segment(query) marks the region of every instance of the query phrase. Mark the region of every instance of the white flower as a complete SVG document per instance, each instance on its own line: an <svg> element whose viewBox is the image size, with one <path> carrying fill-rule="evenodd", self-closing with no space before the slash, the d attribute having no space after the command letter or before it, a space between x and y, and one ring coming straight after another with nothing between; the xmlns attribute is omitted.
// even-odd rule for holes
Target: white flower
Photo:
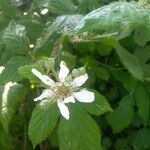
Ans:
<svg viewBox="0 0 150 150"><path fill-rule="evenodd" d="M75 103L75 99L76 100L80 102L90 103L94 101L95 97L94 93L89 91L85 89L80 89L80 85L81 86L85 83L88 78L88 77L87 73L84 74L77 77L73 79L71 72L69 75L69 70L64 61L61 61L60 66L60 70L58 75L59 81L55 82L49 77L45 75L42 74L34 68L32 69L32 73L38 77L41 81L49 87L49 88L44 90L40 96L34 99L34 101L37 101L52 97L51 98L51 100L56 101L61 114L64 118L68 120L69 118L69 110L66 104L72 102L70 103Z"/></svg>

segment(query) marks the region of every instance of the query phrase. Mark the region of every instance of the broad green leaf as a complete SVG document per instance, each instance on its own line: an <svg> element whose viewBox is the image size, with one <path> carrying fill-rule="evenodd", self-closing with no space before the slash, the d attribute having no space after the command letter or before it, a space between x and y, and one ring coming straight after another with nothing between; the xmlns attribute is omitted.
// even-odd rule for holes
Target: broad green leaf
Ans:
<svg viewBox="0 0 150 150"><path fill-rule="evenodd" d="M77 105L73 104L74 105L69 105L70 114L70 118L69 120L61 119L58 130L59 142L60 150L101 150L100 139L101 141L100 133L99 129L94 120L84 111L80 109Z"/></svg>
<svg viewBox="0 0 150 150"><path fill-rule="evenodd" d="M129 126L132 121L133 114L133 110L134 100L132 97L133 96L128 95L124 97L123 97L119 103L119 106L111 113L107 115L107 120L109 124L110 124L112 128L114 133L116 133L120 132L125 128Z"/></svg>
<svg viewBox="0 0 150 150"><path fill-rule="evenodd" d="M56 18L54 22L49 26L46 29L43 33L43 36L38 39L35 45L34 51L35 55L39 56L43 55L44 56L50 56L50 55L53 49L56 54L58 51L59 44L62 42L60 39L61 38L63 33L66 34L70 35L70 36L74 34L75 32L75 25L76 27L78 23L82 18L84 16L78 15L64 15L66 16L61 16Z"/></svg>
<svg viewBox="0 0 150 150"><path fill-rule="evenodd" d="M150 81L150 64L145 64L143 65L142 65L144 73L144 79L148 81Z"/></svg>
<svg viewBox="0 0 150 150"><path fill-rule="evenodd" d="M37 7L41 8L41 10L45 8L48 8L50 12L51 13L57 15L73 14L74 14L76 7L77 6L74 6L71 0L41 0L43 1L39 0L34 0L33 2L36 8Z"/></svg>
<svg viewBox="0 0 150 150"><path fill-rule="evenodd" d="M54 65L54 61L53 63L52 59L48 58L43 58L45 59L42 59L33 64L27 65L22 66L18 68L18 71L21 76L30 80L31 83L38 83L42 84L41 80L35 76L32 72L33 67L34 68L41 72L42 73L46 75L47 74L44 70L46 67L47 71L48 72L53 69Z"/></svg>
<svg viewBox="0 0 150 150"><path fill-rule="evenodd" d="M77 56L72 54L71 53L67 51L63 51L62 54L62 61L63 59L66 63L67 64L68 64L70 69L74 69L76 66Z"/></svg>
<svg viewBox="0 0 150 150"><path fill-rule="evenodd" d="M113 76L117 81L121 82L126 89L126 90L130 92L134 90L135 87L137 82L132 76L130 76L132 75L127 72L123 71L111 70Z"/></svg>
<svg viewBox="0 0 150 150"><path fill-rule="evenodd" d="M5 68L1 74L0 75L0 84L3 84L9 81L14 81L12 82L16 81L20 81L22 78L18 73L18 69L17 71L18 67L31 63L29 62L31 61L27 58L22 56L15 56L13 57L5 64Z"/></svg>
<svg viewBox="0 0 150 150"><path fill-rule="evenodd" d="M25 98L26 92L27 92L24 86L20 84L10 82L6 83L3 87L3 89L1 86L0 99L0 118L1 124L2 124L5 131L8 132L9 124L11 121L14 113L16 109L19 105Z"/></svg>
<svg viewBox="0 0 150 150"><path fill-rule="evenodd" d="M2 39L7 49L8 49L14 53L18 54L22 54L22 55L27 53L29 48L29 40L27 36L26 35L25 27L19 24L17 24L13 21L12 21L5 30L3 34L3 35Z"/></svg>
<svg viewBox="0 0 150 150"><path fill-rule="evenodd" d="M134 39L137 44L141 46L145 46L146 42L150 41L150 28L149 28L143 26L139 27L136 31L135 29L134 38Z"/></svg>
<svg viewBox="0 0 150 150"><path fill-rule="evenodd" d="M136 48L134 54L141 63L141 64L145 64L149 59L150 61L150 46L146 46L144 47L140 47Z"/></svg>
<svg viewBox="0 0 150 150"><path fill-rule="evenodd" d="M78 26L77 28L80 30L80 33L85 32L95 32L95 34L103 34L110 33L119 34L119 36L121 36L120 34L125 35L123 36L129 35L125 33L129 33L138 27L142 25L148 25L149 19L149 15L148 11L144 10L138 3L134 2L115 2L110 4L99 8L93 11L86 15Z"/></svg>
<svg viewBox="0 0 150 150"><path fill-rule="evenodd" d="M99 79L102 80L100 79L107 81L108 81L110 77L110 73L109 72L106 68L102 67L95 67L94 71L98 80Z"/></svg>
<svg viewBox="0 0 150 150"><path fill-rule="evenodd" d="M7 26L8 26L9 23L9 19L3 16L0 16L0 32Z"/></svg>
<svg viewBox="0 0 150 150"><path fill-rule="evenodd" d="M56 104L51 103L48 99L46 100L44 100L37 105L34 109L32 113L31 119L29 123L29 127L28 131L29 137L32 142L34 148L37 144L39 144L43 141L51 134L57 123L57 122L59 115L58 110L56 106Z"/></svg>
<svg viewBox="0 0 150 150"><path fill-rule="evenodd" d="M138 109L138 112L141 117L145 120L147 120L149 116L149 114L150 108L149 110L150 104L150 98L147 92L146 91L146 90L143 84L142 83L138 83L138 84L135 89L134 94Z"/></svg>
<svg viewBox="0 0 150 150"><path fill-rule="evenodd" d="M99 93L95 91L93 91L95 94L95 98L94 102L90 103L91 104L82 103L81 106L82 107L88 112L91 114L98 115L98 116L103 114L109 111L113 111L112 110L109 104L105 98L104 96Z"/></svg>
<svg viewBox="0 0 150 150"><path fill-rule="evenodd" d="M0 11L3 11L4 15L9 18L12 19L14 19L16 16L17 11L16 7L15 7L12 5L10 0L0 0Z"/></svg>
<svg viewBox="0 0 150 150"><path fill-rule="evenodd" d="M150 149L150 141L149 143L150 135L150 129L148 128L143 128L139 130L134 133L132 141L132 144L135 150L146 150Z"/></svg>
<svg viewBox="0 0 150 150"><path fill-rule="evenodd" d="M82 14L86 14L88 12L93 10L93 7L95 9L96 8L100 5L98 0L91 0L93 1L89 0L77 0L78 3L77 10L79 13L80 14L81 13Z"/></svg>
<svg viewBox="0 0 150 150"><path fill-rule="evenodd" d="M12 136L8 133L6 133L1 127L0 132L0 149L3 150L9 150L13 148L13 143L12 145L13 141L12 143L13 139Z"/></svg>
<svg viewBox="0 0 150 150"><path fill-rule="evenodd" d="M126 50L126 49L121 46L122 45L117 44L115 47L115 49L117 53L120 58L120 59L123 64L127 69L135 78L141 80L142 82L143 78L143 72L142 67L137 58Z"/></svg>
<svg viewBox="0 0 150 150"><path fill-rule="evenodd" d="M27 36L30 38L30 42L32 43L36 43L34 42L38 39L42 32L44 27L44 25L41 18L37 16L33 15L33 13L29 13L28 15L22 16L23 17L19 20L19 24L23 25L25 27Z"/></svg>
<svg viewBox="0 0 150 150"><path fill-rule="evenodd" d="M109 56L112 50L112 46L108 45L107 46L107 42L105 46L105 44L99 44L96 49L96 50L100 56ZM106 42L103 40L101 40L101 42ZM109 42L109 44L110 44L110 43Z"/></svg>

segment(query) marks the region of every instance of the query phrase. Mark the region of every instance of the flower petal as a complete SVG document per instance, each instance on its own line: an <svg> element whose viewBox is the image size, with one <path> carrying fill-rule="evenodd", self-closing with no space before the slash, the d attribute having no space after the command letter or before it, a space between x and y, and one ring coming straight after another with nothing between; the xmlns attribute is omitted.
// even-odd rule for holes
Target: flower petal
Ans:
<svg viewBox="0 0 150 150"><path fill-rule="evenodd" d="M45 89L47 90L44 90L40 96L34 99L34 101L44 100L42 99L53 96L54 93L49 89Z"/></svg>
<svg viewBox="0 0 150 150"><path fill-rule="evenodd" d="M74 92L73 94L74 98L78 100L80 102L90 103L94 101L95 97L95 94L94 93L87 90L82 90L78 92Z"/></svg>
<svg viewBox="0 0 150 150"><path fill-rule="evenodd" d="M61 114L64 118L68 120L69 118L69 110L67 106L62 102L61 101L57 101L57 104L59 108Z"/></svg>
<svg viewBox="0 0 150 150"><path fill-rule="evenodd" d="M75 100L73 96L72 96L65 98L63 102L64 103L71 103L69 102L74 103L75 103Z"/></svg>
<svg viewBox="0 0 150 150"><path fill-rule="evenodd" d="M65 62L63 61L61 61L60 65L59 78L61 82L63 82L69 73L69 71L68 67L67 67Z"/></svg>
<svg viewBox="0 0 150 150"><path fill-rule="evenodd" d="M83 85L85 83L88 78L88 74L87 73L85 74L80 76L74 79L72 84L75 86L79 87Z"/></svg>
<svg viewBox="0 0 150 150"><path fill-rule="evenodd" d="M52 79L45 75L42 75L39 71L34 68L32 69L32 73L36 76L45 84L50 86L54 86L55 84L55 83Z"/></svg>

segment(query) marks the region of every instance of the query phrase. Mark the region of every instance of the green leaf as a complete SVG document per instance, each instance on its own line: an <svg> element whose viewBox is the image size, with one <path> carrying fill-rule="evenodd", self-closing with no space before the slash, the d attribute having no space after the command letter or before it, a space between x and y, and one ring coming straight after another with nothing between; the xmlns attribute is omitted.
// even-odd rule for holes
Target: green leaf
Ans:
<svg viewBox="0 0 150 150"><path fill-rule="evenodd" d="M47 71L48 72L53 69L54 65L54 61L50 58L45 58L43 59L42 59L33 64L27 65L22 66L18 68L18 71L21 76L30 80L31 83L38 83L43 84L40 79L35 76L32 72L33 67L34 68L41 72L42 73L46 75L47 74L44 70L46 67Z"/></svg>
<svg viewBox="0 0 150 150"><path fill-rule="evenodd" d="M94 102L90 103L91 104L83 103L81 104L81 108L82 107L88 112L91 114L98 115L98 116L103 114L109 111L113 111L112 110L109 104L105 98L104 96L99 93L95 91L93 91L95 94L95 98Z"/></svg>
<svg viewBox="0 0 150 150"><path fill-rule="evenodd" d="M121 34L125 36L128 35L125 33L129 33L138 27L142 25L147 25L149 21L149 15L148 11L144 10L143 9L138 3L134 2L128 3L130 2L115 2L110 4L99 8L93 11L86 15L78 26L77 28L80 29L80 32L95 32L95 34L114 33L117 35L118 33L120 37L121 35Z"/></svg>
<svg viewBox="0 0 150 150"><path fill-rule="evenodd" d="M99 44L96 49L99 55L102 56L109 56L112 50L112 46L108 45L107 46L107 42L105 46L105 44ZM104 39L101 39L101 42L105 42ZM110 45L110 42L109 43Z"/></svg>
<svg viewBox="0 0 150 150"><path fill-rule="evenodd" d="M42 10L42 8L44 9L45 7L49 9L50 13L57 15L73 14L75 13L76 6L74 6L71 0L41 0L43 1L39 0L34 0L33 2L35 6L40 7Z"/></svg>
<svg viewBox="0 0 150 150"><path fill-rule="evenodd" d="M139 62L135 56L129 53L126 49L121 46L122 45L117 44L115 47L115 49L117 53L121 60L121 61L123 64L127 69L135 78L141 80L142 82L143 78L143 72L141 64Z"/></svg>
<svg viewBox="0 0 150 150"><path fill-rule="evenodd" d="M26 35L25 27L19 24L17 24L13 21L12 21L5 30L3 34L3 37L2 38L5 45L7 49L8 49L14 53L18 54L22 54L22 55L27 53L29 48L29 40L27 36Z"/></svg>
<svg viewBox="0 0 150 150"><path fill-rule="evenodd" d="M135 150L145 150L148 149L146 150L150 149L150 141L149 143L150 135L150 129L146 128L142 128L144 129L141 129L134 133L132 141L132 144Z"/></svg>
<svg viewBox="0 0 150 150"><path fill-rule="evenodd" d="M108 81L110 77L110 73L109 72L106 68L102 67L95 67L94 71L96 75L96 77L99 79L97 80L101 79L107 81Z"/></svg>
<svg viewBox="0 0 150 150"><path fill-rule="evenodd" d="M144 73L144 79L148 81L150 81L150 64L145 64L143 65L142 65Z"/></svg>
<svg viewBox="0 0 150 150"><path fill-rule="evenodd" d="M134 38L134 39L137 44L141 46L145 46L146 42L150 41L150 28L149 28L143 26L139 27L136 31L135 29Z"/></svg>
<svg viewBox="0 0 150 150"><path fill-rule="evenodd" d="M9 21L9 19L3 16L0 16L0 31L2 31L7 25L8 27Z"/></svg>
<svg viewBox="0 0 150 150"><path fill-rule="evenodd" d="M58 130L60 150L101 150L100 139L101 141L100 133L99 129L94 120L84 111L80 109L77 105L73 104L74 105L69 105L70 115L70 119L68 120L62 119L60 122Z"/></svg>
<svg viewBox="0 0 150 150"><path fill-rule="evenodd" d="M133 113L133 109L134 101L132 97L133 96L128 95L124 97L123 97L119 103L119 106L111 113L107 115L107 120L109 124L110 124L112 128L114 133L116 133L121 132L124 128L129 126L129 125L132 121Z"/></svg>
<svg viewBox="0 0 150 150"><path fill-rule="evenodd" d="M16 7L15 7L12 5L10 0L0 0L0 10L2 10L5 16L9 18L10 19L14 19L16 15L17 11Z"/></svg>
<svg viewBox="0 0 150 150"><path fill-rule="evenodd" d="M24 26L26 30L26 33L29 38L31 43L35 43L35 42L40 36L43 30L44 26L43 21L42 23L42 18L41 18L37 16L33 15L33 13L29 13L26 15L24 15L20 18L19 23L20 24Z"/></svg>
<svg viewBox="0 0 150 150"><path fill-rule="evenodd" d="M34 52L36 56L49 56L53 49L56 54L58 50L58 46L62 41L59 39L62 37L62 33L70 35L70 36L74 34L75 32L75 25L76 27L79 21L80 21L83 16L79 15L67 15L63 16L57 17L51 25L52 26L47 26L47 27L44 31L42 35L37 41L35 45ZM57 44L57 48L56 46Z"/></svg>
<svg viewBox="0 0 150 150"><path fill-rule="evenodd" d="M142 83L138 83L138 84L135 89L134 94L138 109L138 112L141 117L145 120L147 120L149 116L149 110L150 112L149 106L150 108L150 103L149 98L150 100L148 93L147 93L145 88L143 84Z"/></svg>
<svg viewBox="0 0 150 150"><path fill-rule="evenodd" d="M0 132L0 149L4 150L8 150L13 149L13 143L12 145L13 141L12 143L13 139L12 136L8 133L6 133L1 127Z"/></svg>
<svg viewBox="0 0 150 150"><path fill-rule="evenodd" d="M0 98L1 96L0 107L0 120L2 124L5 131L8 132L9 124L11 121L14 113L17 107L25 98L26 92L27 92L24 86L20 84L14 83L8 82L10 83L5 84L5 86L1 87Z"/></svg>
<svg viewBox="0 0 150 150"><path fill-rule="evenodd" d="M93 10L93 8L96 8L100 5L98 0L91 0L93 1L89 0L84 1L86 0L76 0L78 1L78 5L77 10L79 13L80 14L86 14L88 12Z"/></svg>
<svg viewBox="0 0 150 150"><path fill-rule="evenodd" d="M134 54L141 63L141 64L145 64L150 58L150 46L148 45L144 47L140 47L136 48Z"/></svg>
<svg viewBox="0 0 150 150"><path fill-rule="evenodd" d="M137 81L131 76L132 75L127 72L123 71L121 71L111 70L113 76L117 81L121 82L126 89L127 91L132 92L135 88Z"/></svg>
<svg viewBox="0 0 150 150"><path fill-rule="evenodd" d="M43 141L51 134L57 123L57 122L59 115L58 110L56 106L57 105L52 103L48 100L44 100L38 104L34 109L32 113L31 120L30 120L28 132L30 140L31 140L34 148L35 148L36 145L41 143Z"/></svg>
<svg viewBox="0 0 150 150"><path fill-rule="evenodd" d="M17 71L18 67L31 63L29 62L31 61L27 58L22 56L15 56L13 57L5 64L5 68L1 74L0 75L0 84L3 84L9 81L19 81L23 78L18 74L18 69Z"/></svg>

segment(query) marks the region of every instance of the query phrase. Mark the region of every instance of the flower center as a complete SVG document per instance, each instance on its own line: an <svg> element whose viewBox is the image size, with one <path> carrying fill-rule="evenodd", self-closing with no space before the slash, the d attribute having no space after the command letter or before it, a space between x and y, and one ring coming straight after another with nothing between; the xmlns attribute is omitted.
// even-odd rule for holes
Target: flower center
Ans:
<svg viewBox="0 0 150 150"><path fill-rule="evenodd" d="M71 92L70 87L63 84L60 85L59 84L56 92L56 94L59 96L64 97L68 96Z"/></svg>

